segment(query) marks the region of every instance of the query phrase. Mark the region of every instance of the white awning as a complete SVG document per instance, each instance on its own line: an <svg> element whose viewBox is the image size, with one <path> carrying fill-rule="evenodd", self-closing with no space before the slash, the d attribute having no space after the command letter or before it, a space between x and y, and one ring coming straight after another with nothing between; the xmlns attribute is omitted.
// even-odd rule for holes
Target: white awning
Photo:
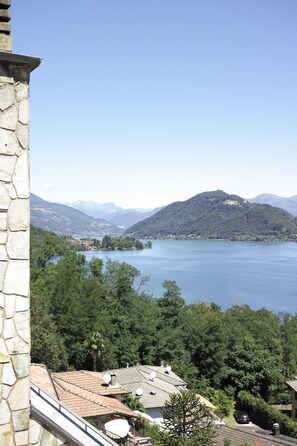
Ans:
<svg viewBox="0 0 297 446"><path fill-rule="evenodd" d="M113 434L117 437L123 438L126 437L130 429L130 426L127 420L125 419L118 418L108 422L104 424L105 429L108 434L108 435Z"/></svg>

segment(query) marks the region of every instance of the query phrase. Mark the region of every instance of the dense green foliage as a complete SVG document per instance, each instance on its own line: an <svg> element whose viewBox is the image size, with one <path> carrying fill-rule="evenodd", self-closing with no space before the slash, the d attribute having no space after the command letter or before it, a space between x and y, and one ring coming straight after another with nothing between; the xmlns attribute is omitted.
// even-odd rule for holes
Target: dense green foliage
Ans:
<svg viewBox="0 0 297 446"><path fill-rule="evenodd" d="M229 239L235 240L248 239L289 239L297 240L297 219L282 209L263 204L250 203L236 195L229 195L222 191L200 193L187 201L173 203L160 210L151 217L140 222L128 229L126 233L142 238L150 237L155 238L169 237L186 238Z"/></svg>
<svg viewBox="0 0 297 446"><path fill-rule="evenodd" d="M84 239L80 241L81 250L89 250L93 249L98 250L141 250L145 248L152 248L152 243L150 240L146 242L142 242L138 240L133 237L112 237L106 234L101 240L97 239Z"/></svg>
<svg viewBox="0 0 297 446"><path fill-rule="evenodd" d="M65 370L69 368L105 370L139 363L157 365L163 361L170 364L175 372L189 384L189 388L209 399L218 407L221 414L227 415L230 408L230 398L236 397L241 390L246 390L270 403L287 403L290 392L284 383L295 376L297 368L297 315L275 314L265 309L253 310L248 306L235 306L225 311L213 303L202 302L186 305L179 288L174 281L164 281L164 295L158 299L143 292L142 285L145 281L136 268L127 264L109 260L104 264L102 260L97 258L88 263L83 255L69 250L69 246L51 235L32 230L31 281L32 311L32 361L45 363L53 371ZM57 263L49 263L48 258L58 253L64 255Z"/></svg>
<svg viewBox="0 0 297 446"><path fill-rule="evenodd" d="M297 423L291 419L291 418L274 408L262 399L256 397L245 391L241 391L238 396L238 400L237 404L239 408L243 409L248 411L254 423L265 429L271 430L273 424L277 422L280 426L280 430L283 435L287 435L294 438L297 438Z"/></svg>
<svg viewBox="0 0 297 446"><path fill-rule="evenodd" d="M60 256L70 249L67 242L64 238L58 236L54 233L40 229L31 225L30 230L30 234L31 238L30 243L30 253L31 267L41 267L43 268L50 259L55 256Z"/></svg>

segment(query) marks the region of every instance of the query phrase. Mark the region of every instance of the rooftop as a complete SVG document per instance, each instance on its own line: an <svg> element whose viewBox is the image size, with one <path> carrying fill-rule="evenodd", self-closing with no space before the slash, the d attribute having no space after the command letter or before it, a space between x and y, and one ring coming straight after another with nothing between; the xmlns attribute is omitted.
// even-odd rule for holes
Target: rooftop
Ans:
<svg viewBox="0 0 297 446"><path fill-rule="evenodd" d="M46 366L39 364L31 364L30 379L32 383L44 391L46 394L63 402L68 408L82 417L91 417L107 415L117 415L137 418L138 416L114 397L129 392L121 386L115 387L108 386L104 383L102 373L85 371L76 371L61 373L50 374Z"/></svg>
<svg viewBox="0 0 297 446"><path fill-rule="evenodd" d="M297 444L297 440L292 438L281 435L279 436L273 436L270 432L262 430L256 427L254 428L247 426L240 428L239 427L221 426L218 430L217 435L214 440L214 446L224 446L224 440L228 439L231 440L232 446L241 446L246 443L253 445L262 446L293 446Z"/></svg>
<svg viewBox="0 0 297 446"><path fill-rule="evenodd" d="M160 366L138 365L140 366L127 367L113 370L106 373L115 373L117 382L126 387L134 396L138 396L141 404L143 404L144 408L150 408L163 407L164 403L168 400L170 395L174 393L178 393L181 389L186 387L187 383L180 378L172 371ZM142 395L137 395L137 389L142 389ZM151 372L154 372L155 376L152 378Z"/></svg>
<svg viewBox="0 0 297 446"><path fill-rule="evenodd" d="M53 380L58 380L62 382L68 383L89 391L96 394L110 396L121 395L129 393L126 388L120 385L114 386L106 385L103 379L103 373L84 370L79 371L75 371L58 373L53 373L52 376Z"/></svg>
<svg viewBox="0 0 297 446"><path fill-rule="evenodd" d="M295 379L296 380L287 381L287 385L292 389L295 391L297 391L297 380Z"/></svg>
<svg viewBox="0 0 297 446"><path fill-rule="evenodd" d="M55 398L57 398L57 393L49 372L46 366L42 364L31 364L30 369L30 381L38 387L42 389L49 395Z"/></svg>
<svg viewBox="0 0 297 446"><path fill-rule="evenodd" d="M107 415L118 415L126 417L132 417L136 418L138 417L133 411L129 409L122 403L115 398L102 395L93 392L91 388L88 390L82 388L74 384L71 384L54 377L53 380L59 399L70 409L82 417L91 417Z"/></svg>

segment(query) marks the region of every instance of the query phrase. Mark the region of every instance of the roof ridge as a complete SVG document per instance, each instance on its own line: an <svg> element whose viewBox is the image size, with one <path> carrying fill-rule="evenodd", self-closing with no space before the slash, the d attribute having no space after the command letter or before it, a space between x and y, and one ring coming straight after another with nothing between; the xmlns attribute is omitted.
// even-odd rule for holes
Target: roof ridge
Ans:
<svg viewBox="0 0 297 446"><path fill-rule="evenodd" d="M146 382L143 383L147 384L151 384L152 387L162 391L163 392L167 394L168 394L168 391L165 390L161 387L157 385L156 386L154 381L149 382L150 380ZM177 390L176 388L178 394L179 391L178 388Z"/></svg>
<svg viewBox="0 0 297 446"><path fill-rule="evenodd" d="M171 376L166 375L166 376L157 371L156 373L156 377L153 379L159 379L159 380L171 385L175 386L173 387L184 385L182 384L187 385L187 383L181 379L176 378ZM174 382L176 383L173 383Z"/></svg>
<svg viewBox="0 0 297 446"><path fill-rule="evenodd" d="M62 392L61 395L61 397L58 397L58 398L60 401L67 390L63 385L63 384L60 383L55 380L53 380L53 384L57 394L58 394L57 388L59 388L60 392Z"/></svg>
<svg viewBox="0 0 297 446"><path fill-rule="evenodd" d="M165 368L164 368L161 366L142 365L137 367L139 367L139 369L143 368L146 373L148 371L144 369L146 368L150 370L154 371L161 376L168 379L177 381L181 382L185 382L184 380L180 378L173 372L171 372L175 374L175 376L170 375L165 372ZM161 367L164 371L164 373L163 374L160 369Z"/></svg>
<svg viewBox="0 0 297 446"><path fill-rule="evenodd" d="M61 380L64 382L69 385L72 385L81 389L92 393L96 395L101 395L100 393L93 390L88 389L90 388L83 387L83 386L76 383L75 384L71 382L70 382L65 379L59 377L55 378Z"/></svg>
<svg viewBox="0 0 297 446"><path fill-rule="evenodd" d="M103 376L102 372L87 370L80 370L80 372L89 376L94 376L94 374L102 375L101 376L101 377ZM99 379L99 376L98 377Z"/></svg>

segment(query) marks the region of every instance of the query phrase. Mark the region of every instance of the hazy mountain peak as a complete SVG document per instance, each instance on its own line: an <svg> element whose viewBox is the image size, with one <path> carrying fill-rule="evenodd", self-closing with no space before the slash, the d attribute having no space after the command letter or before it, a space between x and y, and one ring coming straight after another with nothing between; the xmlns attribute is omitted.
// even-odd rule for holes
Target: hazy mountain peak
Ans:
<svg viewBox="0 0 297 446"><path fill-rule="evenodd" d="M253 198L247 200L252 203L268 204L272 206L278 207L283 209L295 216L297 216L297 195L288 198L279 196L272 194L267 193L263 193Z"/></svg>
<svg viewBox="0 0 297 446"><path fill-rule="evenodd" d="M127 228L140 221L154 214L160 208L151 210L141 209L124 209L116 205L112 202L105 203L101 204L90 201L85 201L79 200L66 205L83 212L93 217L98 218L102 218L121 228Z"/></svg>

